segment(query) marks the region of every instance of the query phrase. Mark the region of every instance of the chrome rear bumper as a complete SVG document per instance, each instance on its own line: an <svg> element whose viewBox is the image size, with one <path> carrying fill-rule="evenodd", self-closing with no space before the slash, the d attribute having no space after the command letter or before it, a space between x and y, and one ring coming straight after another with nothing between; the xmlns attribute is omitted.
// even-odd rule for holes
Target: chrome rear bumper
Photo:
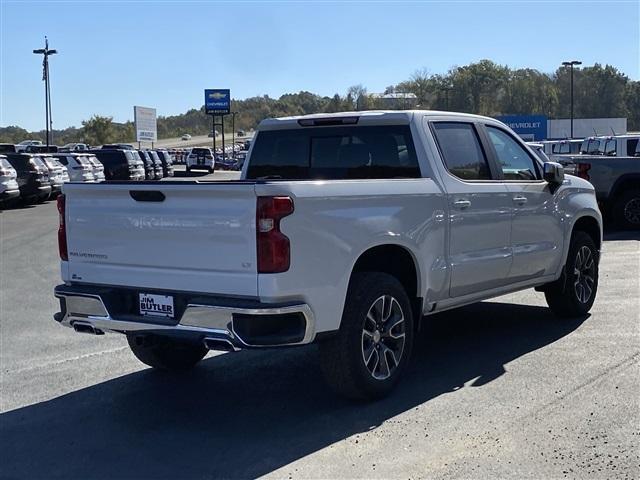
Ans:
<svg viewBox="0 0 640 480"><path fill-rule="evenodd" d="M110 332L127 334L132 333L149 333L172 336L189 337L202 340L215 339L228 342L236 349L302 345L310 343L315 339L315 323L313 314L308 304L264 305L248 307L190 303L187 304L176 324L163 317L143 316L129 314L118 316L110 313L100 294L75 291L64 285L55 288L55 295L61 302L61 311L54 316L58 322L77 331L97 333ZM243 324L247 326L247 321L256 324L292 315L303 317L303 325L296 334L294 338L289 335L283 342L278 342L276 337L265 343L249 339L246 334L242 334L235 324L241 316Z"/></svg>

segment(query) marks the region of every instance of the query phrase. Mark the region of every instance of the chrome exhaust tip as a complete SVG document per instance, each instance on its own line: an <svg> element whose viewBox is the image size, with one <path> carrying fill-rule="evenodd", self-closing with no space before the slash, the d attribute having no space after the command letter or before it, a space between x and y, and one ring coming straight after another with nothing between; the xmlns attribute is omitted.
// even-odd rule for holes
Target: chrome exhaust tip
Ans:
<svg viewBox="0 0 640 480"><path fill-rule="evenodd" d="M203 342L206 348L210 350L232 352L240 350L234 346L231 341L227 339L217 338L204 338Z"/></svg>
<svg viewBox="0 0 640 480"><path fill-rule="evenodd" d="M73 323L73 328L76 332L97 335L102 335L105 333L101 330L96 328L89 323L77 321Z"/></svg>

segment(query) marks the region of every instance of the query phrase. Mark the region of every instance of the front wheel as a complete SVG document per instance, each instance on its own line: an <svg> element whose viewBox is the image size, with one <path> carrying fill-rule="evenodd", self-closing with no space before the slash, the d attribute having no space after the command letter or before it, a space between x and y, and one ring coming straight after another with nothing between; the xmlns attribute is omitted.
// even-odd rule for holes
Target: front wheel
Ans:
<svg viewBox="0 0 640 480"><path fill-rule="evenodd" d="M173 371L178 370L185 370L193 367L207 354L208 349L202 344L153 335L142 335L128 334L127 338L129 346L136 358L145 364L154 368Z"/></svg>
<svg viewBox="0 0 640 480"><path fill-rule="evenodd" d="M375 272L355 273L349 286L340 328L336 335L320 343L321 366L326 380L333 389L346 397L358 399L373 399L383 397L393 389L406 367L412 350L414 328L410 301L403 287L395 277L387 274Z"/></svg>
<svg viewBox="0 0 640 480"><path fill-rule="evenodd" d="M545 291L546 300L553 313L559 317L572 318L587 315L595 300L598 283L598 251L592 238L587 233L580 231L575 231L572 236L569 251L562 278L548 286Z"/></svg>

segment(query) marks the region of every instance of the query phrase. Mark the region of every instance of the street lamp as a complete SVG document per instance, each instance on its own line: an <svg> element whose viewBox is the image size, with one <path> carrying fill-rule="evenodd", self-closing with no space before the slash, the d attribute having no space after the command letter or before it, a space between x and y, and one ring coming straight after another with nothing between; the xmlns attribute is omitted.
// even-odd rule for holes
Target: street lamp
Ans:
<svg viewBox="0 0 640 480"><path fill-rule="evenodd" d="M43 54L43 80L45 83L45 101L46 123L46 138L47 150L50 144L50 132L52 129L51 106L49 75L49 67L48 56L59 53L54 49L49 49L47 36L45 36L45 49L38 49L32 50L34 54Z"/></svg>
<svg viewBox="0 0 640 480"><path fill-rule="evenodd" d="M574 95L573 90L574 74L573 76L574 69L574 65L580 65L583 63L580 61L575 60L571 61L563 61L561 65L570 67L570 97L571 101L570 112L570 124L571 138L575 137L574 136L573 130L574 108Z"/></svg>

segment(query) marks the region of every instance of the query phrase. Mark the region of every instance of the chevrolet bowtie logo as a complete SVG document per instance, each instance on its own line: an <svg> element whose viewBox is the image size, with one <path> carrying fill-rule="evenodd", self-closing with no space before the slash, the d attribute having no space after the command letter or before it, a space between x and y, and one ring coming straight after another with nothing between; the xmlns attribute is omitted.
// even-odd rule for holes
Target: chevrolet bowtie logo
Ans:
<svg viewBox="0 0 640 480"><path fill-rule="evenodd" d="M211 98L217 100L221 99L226 97L226 94L219 92L214 92L209 94L209 98Z"/></svg>

